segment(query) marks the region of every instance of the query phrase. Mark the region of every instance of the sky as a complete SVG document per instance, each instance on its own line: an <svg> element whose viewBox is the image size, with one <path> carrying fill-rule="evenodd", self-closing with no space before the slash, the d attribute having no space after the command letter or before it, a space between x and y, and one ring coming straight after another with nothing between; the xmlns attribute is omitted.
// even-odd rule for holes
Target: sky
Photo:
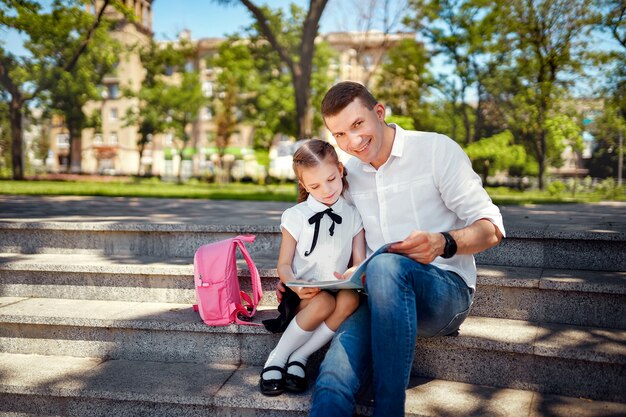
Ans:
<svg viewBox="0 0 626 417"><path fill-rule="evenodd" d="M175 38L180 31L184 29L191 30L192 39L207 37L222 37L239 31L252 23L252 16L248 10L236 0L231 0L232 5L222 5L216 0L154 0L153 5L153 29L156 39L161 40ZM334 31L357 30L359 24L363 25L363 19L359 20L358 14L354 9L363 8L363 4L378 4L382 6L382 2L374 0L330 0L323 13L320 23L320 32L325 33ZM309 0L256 0L256 5L268 5L272 8L287 8L293 2L304 9L308 9ZM401 7L402 1L390 2L391 6L390 14L395 14L397 8ZM373 19L374 28L382 29L382 22ZM394 28L401 29L399 24Z"/></svg>
<svg viewBox="0 0 626 417"><path fill-rule="evenodd" d="M252 23L253 19L249 11L236 0L231 1L232 5L224 5L215 0L154 0L152 4L153 12L153 29L154 35L157 40L175 39L182 30L190 29L192 39L196 39L208 37L221 37L238 32ZM367 0L330 0L325 9L320 22L320 33L347 30L357 30L358 18L352 9ZM0 36L8 50L21 55L25 51L21 46L23 41L15 31L8 32L0 30ZM309 0L257 0L256 5L268 5L273 8L287 8L292 2L303 8L308 8ZM52 0L41 0L40 4L45 6L50 4Z"/></svg>
<svg viewBox="0 0 626 417"><path fill-rule="evenodd" d="M192 39L208 37L223 37L241 30L252 23L252 17L246 8L237 1L232 1L233 5L221 5L215 0L154 0L153 5L153 29L156 40L173 39L184 29L190 29ZM304 8L309 1L299 0L274 0L261 2L258 4L268 4L274 7L286 7L291 3L295 3Z"/></svg>

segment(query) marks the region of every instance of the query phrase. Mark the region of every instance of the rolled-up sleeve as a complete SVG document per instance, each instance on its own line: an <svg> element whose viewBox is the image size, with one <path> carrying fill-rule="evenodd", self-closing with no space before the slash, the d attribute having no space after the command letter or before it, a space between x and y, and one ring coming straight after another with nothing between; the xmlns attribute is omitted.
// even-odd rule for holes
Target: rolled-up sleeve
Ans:
<svg viewBox="0 0 626 417"><path fill-rule="evenodd" d="M481 219L486 219L492 222L505 237L505 231L502 216L499 209L493 202L483 186L480 178L472 169L471 161L459 145L451 139L441 135L444 139L437 142L437 146L433 146L433 176L446 207L455 213L468 226Z"/></svg>

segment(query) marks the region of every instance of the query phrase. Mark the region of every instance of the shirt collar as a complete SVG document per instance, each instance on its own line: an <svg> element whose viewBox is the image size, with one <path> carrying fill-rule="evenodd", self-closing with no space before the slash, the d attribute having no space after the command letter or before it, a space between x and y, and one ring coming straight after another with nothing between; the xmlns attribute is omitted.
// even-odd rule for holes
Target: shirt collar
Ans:
<svg viewBox="0 0 626 417"><path fill-rule="evenodd" d="M321 212L329 208L329 207L322 203L316 200L310 193L306 201L307 205L312 211L316 213ZM334 211L332 212L341 213L343 209L343 203L344 199L340 196L338 199L330 208Z"/></svg>
<svg viewBox="0 0 626 417"><path fill-rule="evenodd" d="M395 133L394 143L393 143L391 152L390 156L402 157L406 138L406 131L402 128L396 124L390 123L389 126L394 128L396 132Z"/></svg>

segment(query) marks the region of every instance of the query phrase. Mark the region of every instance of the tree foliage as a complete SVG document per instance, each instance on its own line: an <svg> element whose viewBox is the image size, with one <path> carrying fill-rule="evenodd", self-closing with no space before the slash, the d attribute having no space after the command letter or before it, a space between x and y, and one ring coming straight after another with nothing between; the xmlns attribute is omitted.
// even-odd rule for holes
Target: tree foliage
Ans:
<svg viewBox="0 0 626 417"><path fill-rule="evenodd" d="M313 121L311 108L311 79L314 66L313 61L315 53L315 41L319 27L319 22L328 0L310 0L308 10L296 28L297 37L292 37L288 34L295 33L283 25L283 21L276 18L282 14L280 10L273 11L267 7L260 7L250 0L239 0L239 2L247 8L257 22L258 33L267 41L276 52L281 62L289 73L294 92L296 115L296 129L298 138L310 137L312 133ZM218 2L225 4L231 3L235 0L218 0ZM297 7L291 4L292 17ZM283 70L282 66L276 68L279 72ZM293 43L293 39L297 39L297 43Z"/></svg>
<svg viewBox="0 0 626 417"><path fill-rule="evenodd" d="M299 135L298 118L296 104L293 98L295 94L290 71L272 45L268 43L261 31L258 23L254 23L240 36L233 36L221 45L216 56L210 58L208 66L214 67L217 72L213 90L212 108L216 111L214 116L230 120L229 126L233 126L233 122L244 121L254 126L254 147L268 149L277 133L295 136ZM312 108L318 108L331 80L328 74L328 68L334 53L325 42L317 42L311 70L309 118L313 130L322 126L321 116ZM280 35L279 41L284 45L288 45L291 55L297 57L302 27L306 14L304 10L292 4L289 11L264 9L271 29ZM240 111L230 110L230 117L226 112L225 101ZM232 96L227 95L228 90L232 92ZM217 139L221 144L224 139Z"/></svg>
<svg viewBox="0 0 626 417"><path fill-rule="evenodd" d="M14 179L24 179L23 146L23 118L27 102L41 96L42 92L51 90L62 77L75 70L80 72L80 58L88 49L93 39L98 38L105 8L111 5L120 6L117 1L105 0L99 10L93 15L86 10L84 2L79 0L53 1L49 12L43 12L41 4L28 0L8 0L0 3L0 28L7 30L16 30L26 38L24 45L27 55L19 56L5 49L4 45L0 45L0 84L4 92L3 96L8 102L12 141L12 167Z"/></svg>
<svg viewBox="0 0 626 417"><path fill-rule="evenodd" d="M381 73L376 83L375 96L391 108L394 115L407 117L411 119L411 124L418 129L426 129L425 120L427 114L424 98L426 94L428 85L432 83L431 76L426 67L429 60L423 45L412 39L405 39L389 50L381 66Z"/></svg>
<svg viewBox="0 0 626 417"><path fill-rule="evenodd" d="M171 132L175 138L174 145L182 158L186 152L192 137L190 133L191 125L198 119L201 109L207 104L207 100L202 91L199 75L195 68L190 68L190 60L194 53L193 47L188 43L183 41L178 45L168 44L162 47L152 42L139 53L146 72L146 76L139 91L126 90L125 95L138 99L136 106L130 109L125 117L127 125L136 124L140 138L138 143L141 153L154 134L158 133ZM182 173L179 168L179 178Z"/></svg>
<svg viewBox="0 0 626 417"><path fill-rule="evenodd" d="M441 55L454 69L454 77L443 75L434 78L432 85L449 101L454 118L457 114L462 120L462 134L457 135L456 125L452 132L453 139L466 143L470 143L488 132L484 112L484 105L488 95L485 89L486 79L493 76L501 62L502 57L496 40L493 9L496 3L480 0L412 0L411 3L417 14L406 22L416 28L428 42L434 56ZM472 88L476 93L477 101L476 106L469 106L468 97Z"/></svg>
<svg viewBox="0 0 626 417"><path fill-rule="evenodd" d="M573 2L566 0L537 0L525 2L500 2L494 10L498 26L498 35L501 43L506 49L507 60L498 83L492 82L490 86L497 101L505 110L507 122L516 138L537 161L539 170L539 187L543 188L543 179L553 150L549 147L556 142L549 140L549 119L554 117L559 110L555 104L558 98L562 98L573 74L581 73L583 68L583 56L587 46L590 25L591 0L584 0Z"/></svg>
<svg viewBox="0 0 626 417"><path fill-rule="evenodd" d="M466 146L465 151L472 161L475 171L480 172L483 179L483 183L486 183L487 176L499 171L519 170L524 168L527 163L527 155L523 146L514 144L514 139L511 131L505 131L490 137L481 139Z"/></svg>

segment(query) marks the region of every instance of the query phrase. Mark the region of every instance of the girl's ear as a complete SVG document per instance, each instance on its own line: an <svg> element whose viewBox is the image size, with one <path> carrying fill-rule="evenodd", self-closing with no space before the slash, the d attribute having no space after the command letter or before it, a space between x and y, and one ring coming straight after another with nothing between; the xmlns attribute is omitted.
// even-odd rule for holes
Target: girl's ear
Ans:
<svg viewBox="0 0 626 417"><path fill-rule="evenodd" d="M344 167L342 163L340 162L339 161L338 166L339 172L341 177L345 176L344 175Z"/></svg>
<svg viewBox="0 0 626 417"><path fill-rule="evenodd" d="M308 191L304 185L301 181L298 181L299 187L302 189L306 190L308 193Z"/></svg>

